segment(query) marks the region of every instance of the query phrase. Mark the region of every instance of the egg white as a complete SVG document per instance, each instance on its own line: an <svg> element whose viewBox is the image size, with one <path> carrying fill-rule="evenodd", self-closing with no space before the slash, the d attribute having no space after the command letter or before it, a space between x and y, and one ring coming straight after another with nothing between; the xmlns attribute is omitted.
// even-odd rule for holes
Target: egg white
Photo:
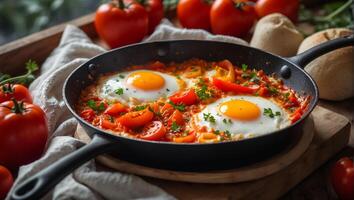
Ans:
<svg viewBox="0 0 354 200"><path fill-rule="evenodd" d="M180 88L175 76L155 71L147 70L134 70L136 71L123 72L110 76L100 81L100 84L98 86L98 97L111 101L118 101L124 104L130 105L135 103L132 102L132 98L141 103L146 102L150 102L155 101L161 98L167 97L177 92ZM163 78L165 82L163 86L159 89L155 90L143 90L135 87L127 83L127 80L130 74L139 71L150 71L159 75ZM118 95L115 91L121 88L123 89L123 94Z"/></svg>
<svg viewBox="0 0 354 200"><path fill-rule="evenodd" d="M289 117L287 112L270 100L261 97L251 96L230 96L228 97L222 98L208 105L200 112L192 117L192 123L194 123L199 127L205 126L209 131L213 130L226 131L233 135L237 135L241 134L245 138L253 136L266 134L280 129L290 125ZM255 104L259 107L261 112L259 118L250 121L234 119L222 114L219 110L219 105L230 100L245 100L251 102ZM281 112L280 116L274 116L274 118L264 115L264 108L271 108L273 112ZM204 120L204 115L209 113L215 118L215 123ZM225 118L227 123L223 122ZM228 123L230 119L232 123Z"/></svg>

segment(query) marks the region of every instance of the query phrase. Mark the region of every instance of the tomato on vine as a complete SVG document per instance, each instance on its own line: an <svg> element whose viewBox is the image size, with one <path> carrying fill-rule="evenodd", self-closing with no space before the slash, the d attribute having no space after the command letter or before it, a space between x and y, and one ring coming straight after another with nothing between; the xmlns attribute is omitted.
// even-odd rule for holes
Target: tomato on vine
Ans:
<svg viewBox="0 0 354 200"><path fill-rule="evenodd" d="M199 29L210 30L210 12L211 8L212 0L181 0L178 2L177 9L177 16L179 21L182 26L186 28Z"/></svg>
<svg viewBox="0 0 354 200"><path fill-rule="evenodd" d="M138 3L134 2L127 4L124 3L123 0L117 0L109 3L103 4L97 9L94 22L96 30L98 34L111 48L115 48L137 42L141 41L145 36L148 32L148 14L144 7Z"/></svg>
<svg viewBox="0 0 354 200"><path fill-rule="evenodd" d="M210 15L211 28L213 33L216 34L228 35L232 36L241 37L245 36L251 29L256 19L256 14L252 5L247 0L216 0L211 8Z"/></svg>

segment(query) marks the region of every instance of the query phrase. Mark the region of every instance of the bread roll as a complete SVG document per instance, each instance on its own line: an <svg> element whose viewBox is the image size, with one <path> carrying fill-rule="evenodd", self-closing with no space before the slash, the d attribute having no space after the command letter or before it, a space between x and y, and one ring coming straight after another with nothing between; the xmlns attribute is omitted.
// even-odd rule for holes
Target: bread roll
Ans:
<svg viewBox="0 0 354 200"><path fill-rule="evenodd" d="M353 86L354 82L353 75L354 62L353 61L354 57L353 52L353 47L346 47L331 52L324 55L316 59L307 65L305 69L314 79L318 85L320 94L320 98L328 100L343 100L348 98L353 97L354 90ZM326 41L341 37L352 34L354 33L351 30L343 28L335 28L333 29L328 29L314 34L305 39L299 47L298 54L317 45Z"/></svg>
<svg viewBox="0 0 354 200"><path fill-rule="evenodd" d="M261 49L281 56L295 56L299 46L303 40L303 35L299 32L291 21L285 16L279 13L275 13L266 16L259 20L255 28L255 31L250 44L253 47Z"/></svg>

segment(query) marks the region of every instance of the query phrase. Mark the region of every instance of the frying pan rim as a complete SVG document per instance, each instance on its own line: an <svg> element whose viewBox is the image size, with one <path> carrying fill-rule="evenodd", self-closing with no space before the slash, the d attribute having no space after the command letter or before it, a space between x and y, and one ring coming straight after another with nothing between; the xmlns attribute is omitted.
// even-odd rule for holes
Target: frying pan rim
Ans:
<svg viewBox="0 0 354 200"><path fill-rule="evenodd" d="M271 135L280 134L287 129L297 126L305 120L310 114L316 106L318 102L318 98L319 94L317 85L311 76L303 69L293 62L284 57L279 56L265 51L248 46L234 43L221 41L202 40L180 39L175 40L167 40L137 43L113 49L103 53L95 56L91 58L72 71L67 77L63 85L62 92L64 101L66 106L74 117L81 123L82 123L94 130L94 134L104 135L107 137L114 139L130 140L136 142L145 142L154 144L165 145L192 146L199 146L204 145L208 146L213 145L218 145L234 143L242 143L267 137ZM262 54L267 54L276 58L282 60L286 63L289 63L302 72L310 81L314 89L315 95L310 98L314 98L312 104L302 116L299 120L287 127L265 134L257 136L236 141L223 141L215 143L180 143L160 141L153 141L136 138L127 137L113 134L102 129L96 127L82 119L76 112L71 104L70 105L67 99L66 92L69 88L68 87L68 81L75 73L93 60L94 60L101 56L117 51L128 48L144 45L158 43L174 43L177 42L193 42L212 43L216 43L228 45L233 45L245 47L256 51Z"/></svg>

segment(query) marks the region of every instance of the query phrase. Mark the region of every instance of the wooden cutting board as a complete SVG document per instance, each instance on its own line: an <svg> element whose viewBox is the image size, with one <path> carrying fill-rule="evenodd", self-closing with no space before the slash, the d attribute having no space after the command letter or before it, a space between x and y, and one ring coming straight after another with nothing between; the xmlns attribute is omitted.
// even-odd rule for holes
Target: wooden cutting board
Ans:
<svg viewBox="0 0 354 200"><path fill-rule="evenodd" d="M228 184L191 183L175 181L171 181L154 178L142 177L147 181L160 187L171 194L180 199L275 199L280 197L305 178L324 163L331 157L347 145L350 134L350 124L347 118L343 116L318 106L312 113L314 128L314 137L306 150L289 164L285 164L281 169L278 167L279 170L274 170L272 174L266 174L257 180ZM113 163L120 167L122 161L106 158L100 161L103 165L107 165L114 168ZM273 166L279 166L283 164L282 160L273 159ZM76 137L83 136L83 132L79 128ZM178 175L178 172L173 172L174 176ZM264 162L269 164L269 160ZM213 174L203 174L209 176ZM245 174L248 168L245 168ZM196 175L202 176L200 173ZM250 170L254 170L252 167Z"/></svg>

